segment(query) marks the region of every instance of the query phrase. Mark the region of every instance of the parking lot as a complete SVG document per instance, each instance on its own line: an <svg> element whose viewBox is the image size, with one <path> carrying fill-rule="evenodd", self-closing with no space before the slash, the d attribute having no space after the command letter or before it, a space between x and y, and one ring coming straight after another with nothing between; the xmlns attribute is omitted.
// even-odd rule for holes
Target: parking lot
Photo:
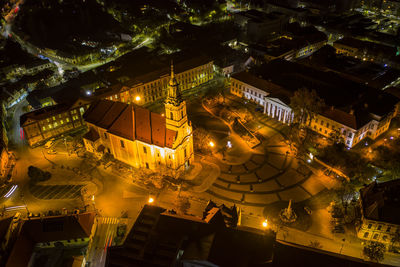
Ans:
<svg viewBox="0 0 400 267"><path fill-rule="evenodd" d="M35 197L41 199L75 199L79 197L80 197L80 193L81 189L84 185L55 185L45 186L39 185L35 185L30 187L30 193Z"/></svg>

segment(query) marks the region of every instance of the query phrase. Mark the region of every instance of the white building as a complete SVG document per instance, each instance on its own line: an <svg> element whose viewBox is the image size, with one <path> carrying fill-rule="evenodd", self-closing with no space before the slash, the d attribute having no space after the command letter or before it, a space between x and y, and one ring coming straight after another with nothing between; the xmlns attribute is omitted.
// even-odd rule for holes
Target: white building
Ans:
<svg viewBox="0 0 400 267"><path fill-rule="evenodd" d="M263 112L269 116L283 123L290 124L293 120L293 113L289 105L290 97L288 93L280 87L272 83L258 77L248 72L241 72L231 76L230 92L239 97L243 97L258 104L263 107Z"/></svg>

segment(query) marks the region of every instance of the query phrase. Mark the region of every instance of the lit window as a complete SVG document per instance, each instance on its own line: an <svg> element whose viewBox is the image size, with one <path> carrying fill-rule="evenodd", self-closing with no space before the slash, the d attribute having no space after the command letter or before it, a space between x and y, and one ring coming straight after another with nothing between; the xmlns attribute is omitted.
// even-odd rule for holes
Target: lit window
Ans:
<svg viewBox="0 0 400 267"><path fill-rule="evenodd" d="M58 123L56 122L54 122L54 127L57 127L58 125Z"/></svg>
<svg viewBox="0 0 400 267"><path fill-rule="evenodd" d="M44 126L41 128L44 130L46 130L46 127Z"/></svg>
<svg viewBox="0 0 400 267"><path fill-rule="evenodd" d="M70 121L69 118L66 118L66 122L68 123Z"/></svg>
<svg viewBox="0 0 400 267"><path fill-rule="evenodd" d="M63 123L63 120L60 120L61 125L63 125L64 121Z"/></svg>
<svg viewBox="0 0 400 267"><path fill-rule="evenodd" d="M50 123L48 126L49 129L52 129L52 125Z"/></svg>

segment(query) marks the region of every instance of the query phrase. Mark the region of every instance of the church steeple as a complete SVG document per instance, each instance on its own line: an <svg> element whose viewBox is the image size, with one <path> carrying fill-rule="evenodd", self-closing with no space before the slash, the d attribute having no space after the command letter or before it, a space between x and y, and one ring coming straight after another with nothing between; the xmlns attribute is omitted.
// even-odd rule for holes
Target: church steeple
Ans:
<svg viewBox="0 0 400 267"><path fill-rule="evenodd" d="M166 103L175 105L176 106L180 105L181 101L182 103L182 98L178 83L175 77L174 72L173 63L171 60L171 77L168 86L168 90L167 94Z"/></svg>

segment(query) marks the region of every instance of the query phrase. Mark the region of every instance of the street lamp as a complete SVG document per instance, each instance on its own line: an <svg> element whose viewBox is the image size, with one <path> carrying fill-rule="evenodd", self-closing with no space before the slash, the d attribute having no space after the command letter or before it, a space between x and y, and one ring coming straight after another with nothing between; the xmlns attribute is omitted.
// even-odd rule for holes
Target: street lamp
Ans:
<svg viewBox="0 0 400 267"><path fill-rule="evenodd" d="M269 227L268 226L268 222L266 218L262 223L262 227L265 228Z"/></svg>
<svg viewBox="0 0 400 267"><path fill-rule="evenodd" d="M136 96L135 99L138 103L141 99L141 97L140 96Z"/></svg>
<svg viewBox="0 0 400 267"><path fill-rule="evenodd" d="M154 202L154 198L153 197L149 197L148 202L150 204L152 204Z"/></svg>
<svg viewBox="0 0 400 267"><path fill-rule="evenodd" d="M210 140L209 145L212 149L215 145L216 144L212 141L211 142Z"/></svg>

